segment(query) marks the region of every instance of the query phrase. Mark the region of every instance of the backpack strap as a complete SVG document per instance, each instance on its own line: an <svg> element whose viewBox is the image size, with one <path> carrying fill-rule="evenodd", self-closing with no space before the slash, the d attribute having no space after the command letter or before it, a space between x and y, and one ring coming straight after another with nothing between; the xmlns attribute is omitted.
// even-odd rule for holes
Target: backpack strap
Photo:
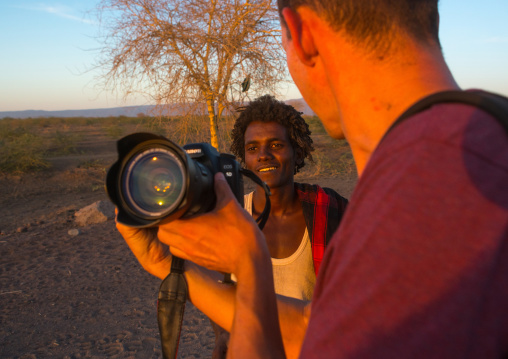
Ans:
<svg viewBox="0 0 508 359"><path fill-rule="evenodd" d="M436 93L422 99L413 105L402 114L390 127L383 137L384 138L395 127L406 119L414 115L431 107L432 105L440 103L462 103L471 105L480 108L495 117L508 135L508 98L492 93L478 90L470 91L458 91L445 91Z"/></svg>

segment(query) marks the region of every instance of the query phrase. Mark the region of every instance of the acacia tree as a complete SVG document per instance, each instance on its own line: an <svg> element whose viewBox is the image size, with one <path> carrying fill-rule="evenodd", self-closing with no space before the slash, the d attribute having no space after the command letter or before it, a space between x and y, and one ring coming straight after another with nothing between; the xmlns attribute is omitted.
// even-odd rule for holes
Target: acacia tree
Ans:
<svg viewBox="0 0 508 359"><path fill-rule="evenodd" d="M278 14L271 0L101 0L97 7L102 33L99 39L102 45L96 65L104 71L99 76L101 88L118 90L125 96L135 93L142 93L148 96L160 106L176 105L188 112L195 111L194 104L206 104L210 125L211 144L218 149L217 121L228 106L243 101L242 84L250 83L249 94L276 93L279 85L287 79L284 53L280 46Z"/></svg>

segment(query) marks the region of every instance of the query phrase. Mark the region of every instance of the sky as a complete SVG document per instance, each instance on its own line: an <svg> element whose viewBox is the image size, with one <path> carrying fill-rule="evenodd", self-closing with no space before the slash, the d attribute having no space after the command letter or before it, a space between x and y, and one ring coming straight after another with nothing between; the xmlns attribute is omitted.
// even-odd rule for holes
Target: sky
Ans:
<svg viewBox="0 0 508 359"><path fill-rule="evenodd" d="M88 109L150 104L143 98L124 99L116 94L101 91L95 79L98 73L92 69L100 45L97 41L98 27L94 17L89 13L97 4L99 0L0 0L0 111ZM508 0L440 0L440 36L445 58L459 85L463 88L481 88L508 96ZM302 98L295 86L291 86L285 93L285 99Z"/></svg>

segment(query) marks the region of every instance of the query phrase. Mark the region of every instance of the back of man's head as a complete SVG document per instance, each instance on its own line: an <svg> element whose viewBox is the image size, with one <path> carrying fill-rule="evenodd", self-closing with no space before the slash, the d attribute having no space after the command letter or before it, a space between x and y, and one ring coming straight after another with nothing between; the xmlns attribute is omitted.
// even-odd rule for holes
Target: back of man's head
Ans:
<svg viewBox="0 0 508 359"><path fill-rule="evenodd" d="M397 36L403 33L422 43L439 45L438 32L439 17L438 12L438 0L277 0L280 13L283 8L289 7L294 10L301 6L307 6L328 22L335 31L344 31L346 35L350 37L353 42L365 44L370 50L383 49L388 49L391 43Z"/></svg>

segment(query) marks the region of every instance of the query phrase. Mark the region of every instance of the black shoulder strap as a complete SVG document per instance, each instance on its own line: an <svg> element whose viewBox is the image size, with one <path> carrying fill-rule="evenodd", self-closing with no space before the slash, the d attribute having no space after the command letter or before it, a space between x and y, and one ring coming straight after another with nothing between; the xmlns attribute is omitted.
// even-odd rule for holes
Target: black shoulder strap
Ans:
<svg viewBox="0 0 508 359"><path fill-rule="evenodd" d="M436 93L424 98L416 103L407 110L393 123L384 136L404 120L418 113L427 109L435 104L442 103L462 103L471 105L479 108L489 113L498 120L505 130L508 135L508 98L492 93L478 90L472 91L460 91L445 91Z"/></svg>

